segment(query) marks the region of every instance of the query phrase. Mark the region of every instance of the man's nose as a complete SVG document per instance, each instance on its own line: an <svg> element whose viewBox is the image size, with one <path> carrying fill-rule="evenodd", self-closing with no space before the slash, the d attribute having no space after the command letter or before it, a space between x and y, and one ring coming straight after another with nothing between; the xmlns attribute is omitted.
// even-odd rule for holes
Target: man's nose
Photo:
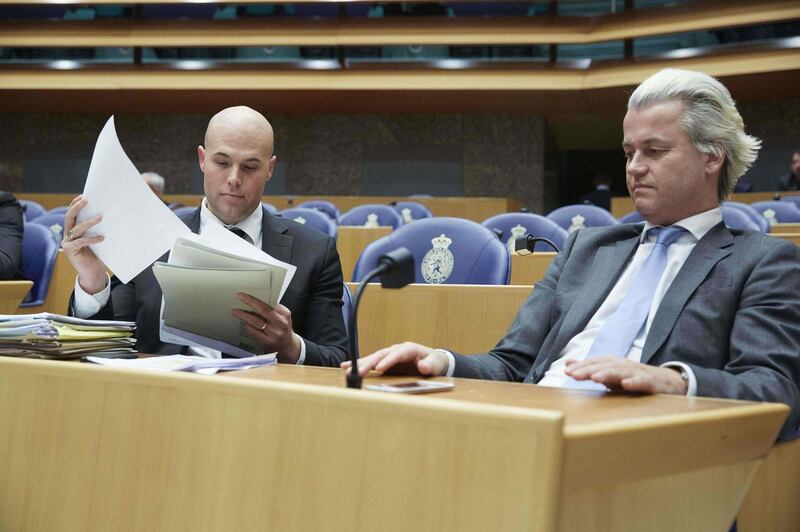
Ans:
<svg viewBox="0 0 800 532"><path fill-rule="evenodd" d="M233 167L228 175L227 180L230 186L238 186L241 184L240 173L238 167Z"/></svg>
<svg viewBox="0 0 800 532"><path fill-rule="evenodd" d="M635 177L639 177L644 175L647 171L647 166L643 162L638 154L634 154L631 158L628 163L627 168L628 173Z"/></svg>

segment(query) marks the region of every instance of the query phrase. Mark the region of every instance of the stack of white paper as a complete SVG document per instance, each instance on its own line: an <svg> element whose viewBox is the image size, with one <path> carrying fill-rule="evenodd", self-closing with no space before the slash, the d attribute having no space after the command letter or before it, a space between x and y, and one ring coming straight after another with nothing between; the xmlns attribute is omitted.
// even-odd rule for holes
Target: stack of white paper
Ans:
<svg viewBox="0 0 800 532"><path fill-rule="evenodd" d="M77 358L84 354L101 351L113 355L134 353L135 340L132 336L135 325L132 321L86 320L49 313L26 315L0 315L0 355L22 357L55 358L62 359Z"/></svg>
<svg viewBox="0 0 800 532"><path fill-rule="evenodd" d="M231 314L231 309L236 308L251 311L236 298L239 291L249 294L273 307L279 302L296 270L294 266L277 260L233 234L222 226L211 223L202 236L191 234L177 239L171 251L168 263L157 262L152 268L163 292L161 339L166 342L207 347L238 356L262 355L263 347L247 333L245 325Z"/></svg>
<svg viewBox="0 0 800 532"><path fill-rule="evenodd" d="M99 357L86 356L87 360L98 364L116 367L157 371L190 371L205 374L213 374L220 370L238 370L276 364L275 353L265 355L243 358L211 359L196 356L174 355L137 359L111 359Z"/></svg>

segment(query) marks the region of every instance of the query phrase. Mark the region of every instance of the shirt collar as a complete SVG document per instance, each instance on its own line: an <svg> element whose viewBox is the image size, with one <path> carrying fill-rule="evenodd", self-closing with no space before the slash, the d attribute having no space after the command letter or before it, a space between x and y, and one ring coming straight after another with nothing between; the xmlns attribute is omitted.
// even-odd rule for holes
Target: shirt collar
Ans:
<svg viewBox="0 0 800 532"><path fill-rule="evenodd" d="M706 233L723 220L720 207L715 208L696 214L678 221L671 225L679 226L684 229L692 236L694 241L699 241ZM659 226L646 222L640 238L640 243L647 241L647 236L649 229ZM678 239L679 241L685 237L683 236Z"/></svg>
<svg viewBox="0 0 800 532"><path fill-rule="evenodd" d="M251 238L252 242L259 243L262 231L263 215L263 210L260 203L253 212L246 218L238 223L231 225L226 224L213 214L207 206L207 199L204 197L201 203L200 220L200 233L202 233L204 228L209 222L213 223L217 223L227 228L236 226L241 229Z"/></svg>

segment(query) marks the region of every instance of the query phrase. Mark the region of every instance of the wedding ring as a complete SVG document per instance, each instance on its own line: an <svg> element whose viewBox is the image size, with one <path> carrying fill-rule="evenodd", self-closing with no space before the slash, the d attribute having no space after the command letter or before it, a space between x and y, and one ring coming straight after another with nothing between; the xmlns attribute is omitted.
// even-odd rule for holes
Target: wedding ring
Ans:
<svg viewBox="0 0 800 532"><path fill-rule="evenodd" d="M66 232L66 240L69 241L73 240L73 239L75 236L73 229L71 229Z"/></svg>
<svg viewBox="0 0 800 532"><path fill-rule="evenodd" d="M265 320L263 326L259 329L262 331L264 331L268 325L268 321Z"/></svg>

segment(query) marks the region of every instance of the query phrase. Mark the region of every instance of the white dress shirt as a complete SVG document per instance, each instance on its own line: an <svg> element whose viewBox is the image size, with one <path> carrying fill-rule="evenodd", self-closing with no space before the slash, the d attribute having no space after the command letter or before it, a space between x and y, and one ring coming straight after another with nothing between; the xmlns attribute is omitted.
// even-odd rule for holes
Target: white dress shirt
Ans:
<svg viewBox="0 0 800 532"><path fill-rule="evenodd" d="M652 251L656 239L648 236L648 230L655 226L647 222L645 225L638 248L606 299L597 310L582 331L570 340L539 382L541 386L562 387L568 379L564 372L567 360L584 361L598 331L616 310L633 280ZM625 357L636 362L640 361L643 348L653 319L664 296L696 244L710 229L722 221L722 214L718 207L679 221L674 224L687 230L668 249L667 264L656 289L647 319ZM667 362L662 367L675 367L684 369L689 377L687 395L695 395L697 386L696 378L688 366L680 362ZM449 353L449 364L447 376L452 376L455 368L455 358Z"/></svg>
<svg viewBox="0 0 800 532"><path fill-rule="evenodd" d="M225 224L208 209L206 197L202 199L200 217L199 234L203 233L208 224L215 223L228 228L237 227L243 230L258 249L262 247L263 239L262 225L263 221L263 210L260 204L249 216L237 224L231 225ZM81 288L77 277L74 292L74 301L73 310L76 317L87 318L97 313L108 301L110 297L110 279L107 279L105 288L100 292L94 295L88 294ZM221 358L221 352L213 349L202 347L190 347L189 350L191 354L212 358ZM305 359L306 347L304 340L298 335L294 333L299 338L301 347L300 354L297 364L302 365Z"/></svg>

